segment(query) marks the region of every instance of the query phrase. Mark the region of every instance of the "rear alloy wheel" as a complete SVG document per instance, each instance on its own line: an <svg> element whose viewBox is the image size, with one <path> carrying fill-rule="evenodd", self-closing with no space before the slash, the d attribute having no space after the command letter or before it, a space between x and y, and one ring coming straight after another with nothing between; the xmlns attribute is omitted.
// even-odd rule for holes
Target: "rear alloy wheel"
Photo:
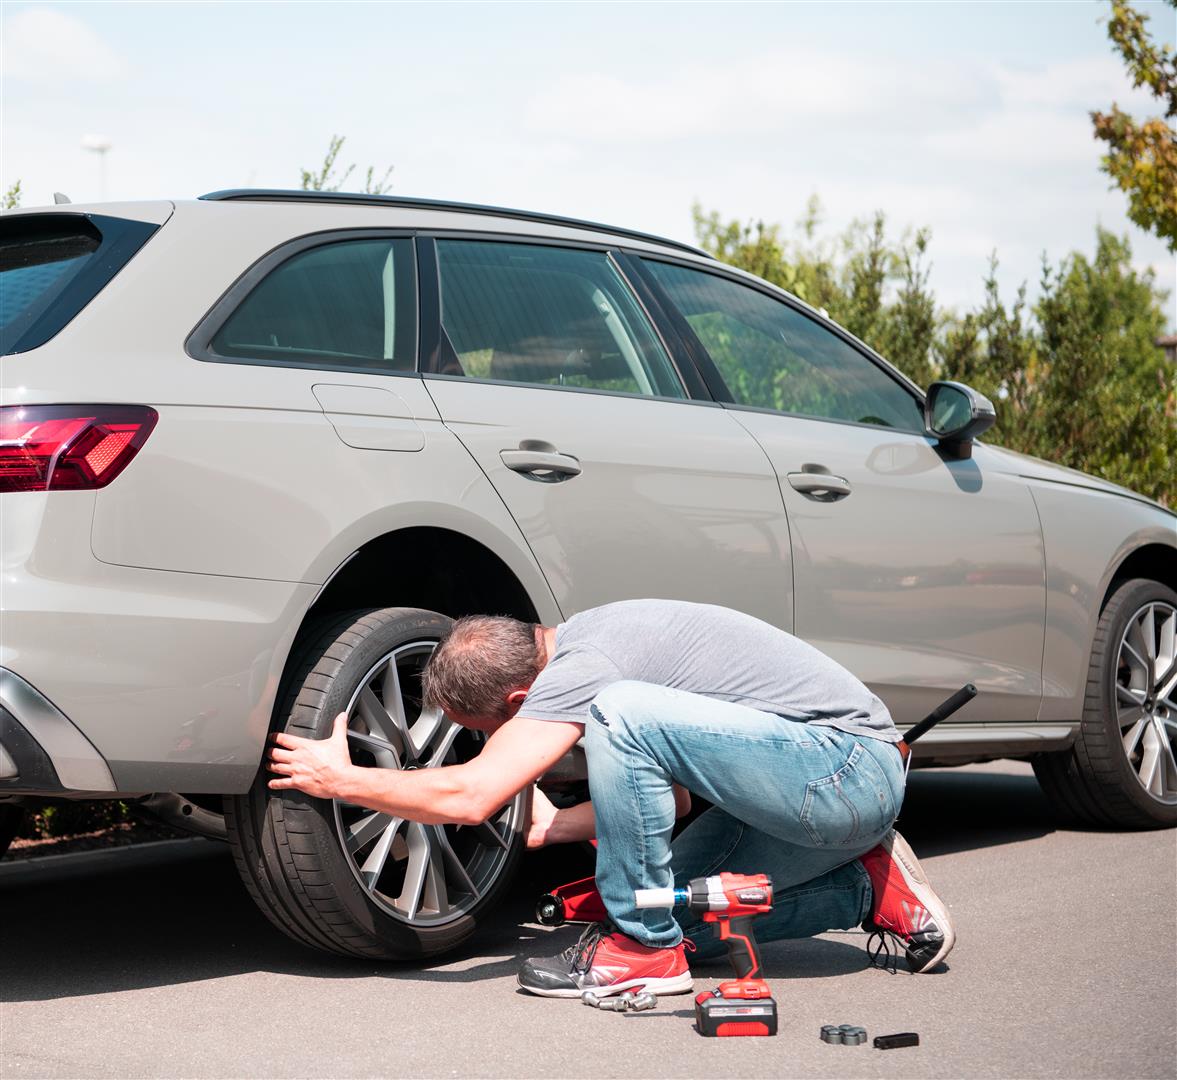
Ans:
<svg viewBox="0 0 1177 1080"><path fill-rule="evenodd" d="M1163 827L1177 824L1177 594L1167 587L1145 579L1133 579L1118 586L1100 617L1091 657L1082 725L1074 748L1063 754L1041 755L1034 767L1045 790L1069 815L1089 823L1135 828Z"/></svg>
<svg viewBox="0 0 1177 1080"><path fill-rule="evenodd" d="M297 792L271 792L266 785L271 775L263 771L248 795L227 801L227 818L238 865L252 894L273 923L300 942L347 955L399 959L439 954L468 937L508 884L523 848L528 796L524 792L479 826L426 825L339 801L316 800ZM383 609L336 618L308 641L279 714L284 731L313 738L326 737L338 712L347 712L352 762L363 767L404 770L435 768L469 760L480 751L485 736L454 724L438 711L421 707L420 674L450 620L434 613L412 609Z"/></svg>

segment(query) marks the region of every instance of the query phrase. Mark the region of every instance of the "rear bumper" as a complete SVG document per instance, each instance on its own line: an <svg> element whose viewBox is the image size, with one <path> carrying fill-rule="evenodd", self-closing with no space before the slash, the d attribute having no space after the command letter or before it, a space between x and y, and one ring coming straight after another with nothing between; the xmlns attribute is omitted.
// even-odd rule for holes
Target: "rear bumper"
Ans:
<svg viewBox="0 0 1177 1080"><path fill-rule="evenodd" d="M58 794L64 792L102 795L115 792L116 786L111 771L104 758L75 725L44 695L24 679L5 668L0 667L0 794Z"/></svg>

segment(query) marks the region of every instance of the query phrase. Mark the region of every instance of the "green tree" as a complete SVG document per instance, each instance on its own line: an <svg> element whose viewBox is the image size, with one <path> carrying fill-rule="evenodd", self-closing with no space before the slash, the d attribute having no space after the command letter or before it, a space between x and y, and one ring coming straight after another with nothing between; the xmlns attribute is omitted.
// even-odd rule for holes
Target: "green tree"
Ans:
<svg viewBox="0 0 1177 1080"><path fill-rule="evenodd" d="M302 190L319 191L339 191L356 167L354 163L347 166L340 175L335 175L337 158L346 140L346 136L332 135L322 165L314 172L300 168ZM390 179L394 166L388 166L381 177L377 179L375 166L368 166L363 189L364 193L378 195L387 193L392 187Z"/></svg>
<svg viewBox="0 0 1177 1080"><path fill-rule="evenodd" d="M1173 127L1177 116L1177 53L1152 41L1145 26L1149 19L1124 2L1112 2L1107 34L1124 60L1135 87L1146 86L1158 100L1164 115L1137 121L1113 103L1109 112L1091 112L1096 137L1106 143L1109 150L1102 159L1102 168L1128 196L1130 220L1165 239L1170 251L1177 251L1177 130ZM1165 0L1170 7L1177 8L1177 0Z"/></svg>
<svg viewBox="0 0 1177 1080"><path fill-rule="evenodd" d="M18 179L7 189L3 197L3 203L1 209L11 209L19 207L21 199L21 181Z"/></svg>
<svg viewBox="0 0 1177 1080"><path fill-rule="evenodd" d="M935 298L930 288L927 255L931 235L925 229L892 241L887 235L885 214L877 211L869 221L857 221L831 242L819 238L821 206L814 195L789 240L778 224L726 222L715 212L704 213L697 204L694 208L695 231L700 245L716 257L782 287L822 312L891 360L912 379L925 387L933 375L937 320Z"/></svg>
<svg viewBox="0 0 1177 1080"><path fill-rule="evenodd" d="M1036 389L1038 453L1062 464L1096 473L1172 505L1177 467L1177 372L1154 343L1165 327L1164 293L1157 290L1151 270L1142 274L1132 269L1129 241L1099 229L1094 260L1075 252L1054 269L1044 268L1043 291L1035 310L1038 327L1038 358L1042 371Z"/></svg>

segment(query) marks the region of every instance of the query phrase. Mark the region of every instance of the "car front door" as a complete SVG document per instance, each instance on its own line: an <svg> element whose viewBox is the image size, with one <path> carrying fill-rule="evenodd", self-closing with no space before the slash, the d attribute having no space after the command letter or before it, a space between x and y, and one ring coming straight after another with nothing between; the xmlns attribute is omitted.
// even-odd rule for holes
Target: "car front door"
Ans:
<svg viewBox="0 0 1177 1080"><path fill-rule="evenodd" d="M764 448L777 470L792 532L796 633L843 663L880 693L900 723L912 723L967 681L983 693L968 719L999 722L1031 722L1039 709L1045 604L1044 554L1040 526L1031 494L1021 480L988 468L986 447L978 445L969 461L944 456L924 433L921 400L908 385L824 321L749 282L679 263L645 260L644 266L705 349L730 396L728 407Z"/></svg>
<svg viewBox="0 0 1177 1080"><path fill-rule="evenodd" d="M677 367L609 250L529 242L444 238L419 240L423 309L435 282L434 342L426 347L425 380L442 418L480 465L521 528L565 615L624 597L658 597L726 604L786 627L792 624L792 578L788 530L774 473L759 446L729 412L711 401L690 400Z"/></svg>

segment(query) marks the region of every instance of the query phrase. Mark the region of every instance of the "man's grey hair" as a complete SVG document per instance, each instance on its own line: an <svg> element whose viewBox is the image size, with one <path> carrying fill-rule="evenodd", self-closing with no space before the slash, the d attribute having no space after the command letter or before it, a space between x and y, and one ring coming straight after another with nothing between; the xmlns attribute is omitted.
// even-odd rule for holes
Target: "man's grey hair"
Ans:
<svg viewBox="0 0 1177 1080"><path fill-rule="evenodd" d="M473 615L457 619L441 641L429 661L422 677L425 703L463 718L504 720L511 714L505 697L513 690L529 687L542 668L537 641L537 625L502 616Z"/></svg>

